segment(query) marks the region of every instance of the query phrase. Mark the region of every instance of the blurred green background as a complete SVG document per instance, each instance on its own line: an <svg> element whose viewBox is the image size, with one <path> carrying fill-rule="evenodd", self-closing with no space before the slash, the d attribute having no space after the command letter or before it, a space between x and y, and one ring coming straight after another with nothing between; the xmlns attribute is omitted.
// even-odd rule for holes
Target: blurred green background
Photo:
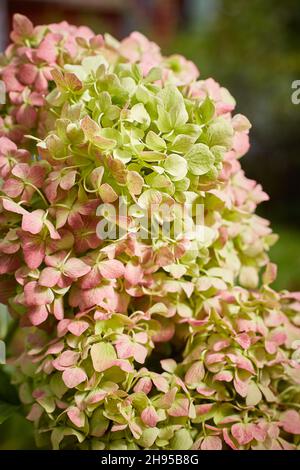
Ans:
<svg viewBox="0 0 300 470"><path fill-rule="evenodd" d="M96 33L109 32L120 39L134 30L139 30L160 44L164 53L180 53L197 63L203 78L212 77L229 89L237 101L237 112L247 115L253 125L251 133L251 151L242 159L247 176L258 180L271 197L270 202L264 203L259 209L259 214L272 220L273 229L280 235L280 239L271 252L271 259L279 265L279 275L274 287L280 289L300 290L300 193L299 189L300 169L299 147L300 141L300 105L293 104L291 100L293 81L300 80L300 0L95 0L0 0L0 49L7 44L12 14L16 12L26 14L36 24L67 20L72 23L89 25ZM20 415L16 414L0 426L0 449L30 448L34 447L31 427ZM0 417L1 413L1 397L8 385L4 377L0 374ZM17 406L17 398L12 394L12 406Z"/></svg>

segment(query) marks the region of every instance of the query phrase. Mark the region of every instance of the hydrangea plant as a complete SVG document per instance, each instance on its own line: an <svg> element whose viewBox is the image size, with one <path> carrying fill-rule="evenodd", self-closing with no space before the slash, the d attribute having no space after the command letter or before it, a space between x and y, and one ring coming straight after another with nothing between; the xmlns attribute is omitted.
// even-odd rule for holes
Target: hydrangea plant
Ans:
<svg viewBox="0 0 300 470"><path fill-rule="evenodd" d="M1 184L0 301L8 306L24 335L24 350L15 358L13 379L36 430L38 444L55 448L106 449L193 449L197 450L246 449L297 449L300 445L300 293L276 292L270 287L276 276L276 266L268 261L268 248L277 240L266 221L255 214L256 205L269 198L257 183L246 178L238 160L249 150L249 119L234 112L235 102L228 91L211 79L200 80L196 66L180 56L163 57L158 46L136 32L120 42L110 36L96 36L89 30L64 24L34 27L26 17L15 15L11 43L1 60L0 78L7 84L8 101L1 111L0 166ZM202 207L202 226L197 224L197 208Z"/></svg>

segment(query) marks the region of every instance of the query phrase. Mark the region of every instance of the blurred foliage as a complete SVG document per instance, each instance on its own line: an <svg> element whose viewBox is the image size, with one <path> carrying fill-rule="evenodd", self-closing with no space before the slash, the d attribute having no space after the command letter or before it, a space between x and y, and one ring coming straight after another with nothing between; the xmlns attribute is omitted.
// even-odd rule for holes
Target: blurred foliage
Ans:
<svg viewBox="0 0 300 470"><path fill-rule="evenodd" d="M273 288L278 290L285 289L292 291L300 291L300 252L299 247L300 231L296 229L283 226L275 226L274 231L279 234L280 237L278 242L272 248L270 254L271 258L278 266L278 274L277 279L272 286Z"/></svg>

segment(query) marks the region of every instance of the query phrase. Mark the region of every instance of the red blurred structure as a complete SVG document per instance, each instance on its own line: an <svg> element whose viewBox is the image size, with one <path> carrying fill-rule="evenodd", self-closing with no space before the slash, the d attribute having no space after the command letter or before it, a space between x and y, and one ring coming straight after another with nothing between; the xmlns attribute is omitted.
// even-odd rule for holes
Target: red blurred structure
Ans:
<svg viewBox="0 0 300 470"><path fill-rule="evenodd" d="M146 33L162 44L167 43L172 37L177 29L183 14L184 0L0 0L0 50L8 41L7 33L14 13L20 13L27 16L36 24L45 24L65 20L76 25L83 24L90 27L100 33L106 31L120 38L137 29Z"/></svg>

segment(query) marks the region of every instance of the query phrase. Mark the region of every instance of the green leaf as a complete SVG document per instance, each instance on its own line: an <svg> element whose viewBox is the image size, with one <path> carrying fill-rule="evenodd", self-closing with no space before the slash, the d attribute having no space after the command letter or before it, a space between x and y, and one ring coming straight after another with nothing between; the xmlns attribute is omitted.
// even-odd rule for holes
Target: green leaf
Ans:
<svg viewBox="0 0 300 470"><path fill-rule="evenodd" d="M175 105L170 109L170 118L172 129L176 129L183 125L187 122L188 118L188 114L185 107L184 103L179 103Z"/></svg>
<svg viewBox="0 0 300 470"><path fill-rule="evenodd" d="M262 394L255 382L251 381L248 388L248 394L247 392L246 402L247 406L254 406L258 404L261 400L262 398Z"/></svg>
<svg viewBox="0 0 300 470"><path fill-rule="evenodd" d="M213 122L208 128L207 133L208 143L210 147L217 145L224 146L228 151L232 145L233 129L230 122L223 118L219 118Z"/></svg>
<svg viewBox="0 0 300 470"><path fill-rule="evenodd" d="M74 436L77 438L78 442L83 442L85 435L76 430L71 428L60 426L62 427L58 427L54 428L51 434L51 440L53 448L53 450L59 450L61 442L65 436Z"/></svg>
<svg viewBox="0 0 300 470"><path fill-rule="evenodd" d="M249 289L254 289L258 286L259 278L258 273L256 268L252 266L242 266L241 271L240 269L239 281L242 286Z"/></svg>
<svg viewBox="0 0 300 470"><path fill-rule="evenodd" d="M174 182L175 186L175 190L181 193L188 190L188 189L190 185L190 180L187 178L183 178L182 180Z"/></svg>
<svg viewBox="0 0 300 470"><path fill-rule="evenodd" d="M61 374L60 372L57 372L51 376L50 383L50 387L52 392L60 399L61 399L64 394L68 389L64 383L62 379Z"/></svg>
<svg viewBox="0 0 300 470"><path fill-rule="evenodd" d="M99 437L103 436L109 425L109 420L105 417L103 415L103 410L101 409L97 409L93 414L90 420L90 432L91 436Z"/></svg>
<svg viewBox="0 0 300 470"><path fill-rule="evenodd" d="M188 120L188 114L185 106L184 99L178 88L172 85L169 85L159 92L158 97L161 103L158 106L158 115L157 126L161 132L169 132L172 130L184 125Z"/></svg>
<svg viewBox="0 0 300 470"><path fill-rule="evenodd" d="M50 414L54 411L56 406L54 398L51 396L47 396L39 398L38 397L37 401L46 411L46 412Z"/></svg>
<svg viewBox="0 0 300 470"><path fill-rule="evenodd" d="M111 367L113 362L117 357L116 352L112 344L103 342L98 342L100 343L93 344L90 351L93 364L95 371L101 372Z"/></svg>
<svg viewBox="0 0 300 470"><path fill-rule="evenodd" d="M143 430L142 435L138 441L137 442L141 447L148 448L152 447L159 433L159 429L156 427L152 427L154 428L150 428Z"/></svg>
<svg viewBox="0 0 300 470"><path fill-rule="evenodd" d="M269 387L264 385L258 384L258 386L265 398L268 402L275 402L277 401L277 397L274 394Z"/></svg>
<svg viewBox="0 0 300 470"><path fill-rule="evenodd" d="M160 152L166 149L166 143L164 139L163 139L154 132L153 131L149 131L146 137L146 146L152 150Z"/></svg>
<svg viewBox="0 0 300 470"><path fill-rule="evenodd" d="M115 149L113 152L113 157L121 161L125 164L130 162L132 158L132 156L130 152L123 149Z"/></svg>
<svg viewBox="0 0 300 470"><path fill-rule="evenodd" d="M139 392L132 394L131 398L133 406L140 412L141 412L149 405L149 401L146 394L143 392Z"/></svg>
<svg viewBox="0 0 300 470"><path fill-rule="evenodd" d="M140 153L140 157L145 161L148 162L156 162L165 159L165 155L163 153L155 151L144 151Z"/></svg>
<svg viewBox="0 0 300 470"><path fill-rule="evenodd" d="M188 430L184 429L179 429L181 430L176 431L174 436L171 441L170 444L171 449L176 450L189 450L193 444L193 440Z"/></svg>
<svg viewBox="0 0 300 470"><path fill-rule="evenodd" d="M157 110L158 114L158 118L156 122L156 124L158 128L161 132L166 133L170 132L172 129L172 124L170 118L169 112L162 106L158 105Z"/></svg>
<svg viewBox="0 0 300 470"><path fill-rule="evenodd" d="M92 56L88 57L85 57L82 62L82 66L83 68L86 72L88 74L95 71L102 65L106 67L109 65L103 55L99 54L97 55Z"/></svg>
<svg viewBox="0 0 300 470"><path fill-rule="evenodd" d="M199 144L195 144L193 148L185 155L185 157L188 163L188 167L191 173L198 176L203 175L209 172L209 170L213 167L214 163L214 157L208 146L204 144L200 143Z"/></svg>
<svg viewBox="0 0 300 470"><path fill-rule="evenodd" d="M223 404L216 407L214 405L213 412L213 418L214 422L216 425L217 426L228 416L233 416L235 411L233 405L227 404Z"/></svg>
<svg viewBox="0 0 300 470"><path fill-rule="evenodd" d="M226 148L223 146L216 145L210 148L210 149L213 154L215 158L215 163L219 163L223 161L223 158L226 151Z"/></svg>
<svg viewBox="0 0 300 470"><path fill-rule="evenodd" d="M83 118L81 122L81 126L86 138L96 146L103 150L111 149L116 146L116 141L99 134L103 132L96 122L94 121L87 115Z"/></svg>
<svg viewBox="0 0 300 470"><path fill-rule="evenodd" d="M207 96L204 101L203 101L199 107L198 112L200 119L202 123L206 123L210 121L213 117L215 112L215 107L213 101Z"/></svg>
<svg viewBox="0 0 300 470"><path fill-rule="evenodd" d="M171 148L172 151L185 154L186 153L190 150L194 142L194 138L192 136L180 134L181 135L177 135L172 143Z"/></svg>
<svg viewBox="0 0 300 470"><path fill-rule="evenodd" d="M194 142L196 142L202 132L202 130L201 126L194 124L190 123L186 123L188 124L185 124L178 129L177 130L179 135L184 135L192 137Z"/></svg>
<svg viewBox="0 0 300 470"><path fill-rule="evenodd" d="M133 106L130 111L127 120L132 122L136 122L140 124L144 129L148 128L151 122L151 119L143 104L142 103L138 103Z"/></svg>
<svg viewBox="0 0 300 470"><path fill-rule="evenodd" d="M186 175L188 170L187 166L187 162L184 158L180 156L175 154L172 154L166 158L164 162L164 167L167 173L168 173L175 178L171 178L175 180L180 180L184 178Z"/></svg>
<svg viewBox="0 0 300 470"><path fill-rule="evenodd" d="M161 80L162 76L162 70L158 67L153 67L148 73L144 79L145 84L146 83L149 83L154 82L158 80Z"/></svg>

